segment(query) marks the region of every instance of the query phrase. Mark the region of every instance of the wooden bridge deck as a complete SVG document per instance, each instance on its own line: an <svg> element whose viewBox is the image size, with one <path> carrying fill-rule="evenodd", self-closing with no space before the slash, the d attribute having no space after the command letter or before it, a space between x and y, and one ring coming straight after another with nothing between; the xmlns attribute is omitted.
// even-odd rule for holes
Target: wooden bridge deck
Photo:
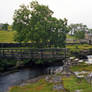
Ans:
<svg viewBox="0 0 92 92"><path fill-rule="evenodd" d="M13 58L11 57L18 59L49 59L53 58L58 59L64 59L66 56L67 49L63 48L62 49L60 48L44 48L46 49L42 48L40 49L36 48L38 49L34 49L30 48L32 49L28 48L24 48L22 49L20 48L16 49L12 48L14 49L8 48L9 49L4 48L0 48L0 58L4 57L7 58Z"/></svg>

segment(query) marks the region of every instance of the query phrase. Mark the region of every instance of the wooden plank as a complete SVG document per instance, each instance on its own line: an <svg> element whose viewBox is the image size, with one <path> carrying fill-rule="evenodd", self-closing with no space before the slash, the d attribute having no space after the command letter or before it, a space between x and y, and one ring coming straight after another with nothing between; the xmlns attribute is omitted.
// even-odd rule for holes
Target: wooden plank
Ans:
<svg viewBox="0 0 92 92"><path fill-rule="evenodd" d="M16 49L11 48L13 49L7 48L9 49L4 49L0 48L0 55L3 56L8 56L6 57L10 56L8 57L12 56L10 57L21 58L31 58L29 59L36 58L42 59L49 58L61 58L66 57L66 52L68 51L64 48L65 49L59 48L47 48L37 49L39 48L33 49L26 48L22 49L21 48L19 49L16 48Z"/></svg>

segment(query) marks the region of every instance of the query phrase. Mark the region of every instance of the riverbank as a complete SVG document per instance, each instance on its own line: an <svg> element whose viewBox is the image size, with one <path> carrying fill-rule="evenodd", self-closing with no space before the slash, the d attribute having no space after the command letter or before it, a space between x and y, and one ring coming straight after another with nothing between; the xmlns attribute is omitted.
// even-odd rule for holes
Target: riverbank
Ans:
<svg viewBox="0 0 92 92"><path fill-rule="evenodd" d="M43 70L40 68L33 68L35 69L31 68L26 68L24 69L19 69L18 71L14 72L4 75L0 76L0 92L7 92L10 87L17 85L19 85L27 81L27 80L35 78L42 75L43 74Z"/></svg>
<svg viewBox="0 0 92 92"><path fill-rule="evenodd" d="M60 73L50 75L46 75L43 77L40 78L40 80L38 76L38 80L32 82L30 79L29 82L27 82L22 85L18 86L14 86L10 88L9 92L31 92L29 91L34 92L59 92L57 91L62 92L92 92L92 85L89 80L89 83L88 80L86 78L91 72L92 74L92 65L89 65L84 63L80 63L79 65L70 66L69 70L68 68L69 71L65 71L65 70ZM53 80L53 79L55 79L54 83ZM79 74L77 77L78 72ZM56 84L55 82L56 80Z"/></svg>
<svg viewBox="0 0 92 92"><path fill-rule="evenodd" d="M45 77L41 77L39 80L39 76L35 82L28 83L24 85L20 86L22 85L13 87L10 88L10 92L31 92L29 91L34 92L53 92L51 91L55 92L59 92L58 91L62 92L66 92L63 86L62 80L60 79L62 79L60 75L50 75L52 76L48 75L43 76Z"/></svg>

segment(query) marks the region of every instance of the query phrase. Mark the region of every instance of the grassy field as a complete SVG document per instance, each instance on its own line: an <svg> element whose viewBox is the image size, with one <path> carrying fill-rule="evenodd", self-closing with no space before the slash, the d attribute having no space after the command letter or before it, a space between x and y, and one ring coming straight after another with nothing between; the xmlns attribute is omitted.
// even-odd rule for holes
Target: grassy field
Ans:
<svg viewBox="0 0 92 92"><path fill-rule="evenodd" d="M0 43L14 43L14 37L15 31L0 31Z"/></svg>

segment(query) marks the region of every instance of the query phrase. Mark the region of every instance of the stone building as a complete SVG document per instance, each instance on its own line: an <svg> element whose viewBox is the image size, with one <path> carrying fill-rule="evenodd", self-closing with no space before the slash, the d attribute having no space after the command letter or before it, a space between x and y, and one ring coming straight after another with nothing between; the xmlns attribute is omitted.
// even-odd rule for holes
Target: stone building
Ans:
<svg viewBox="0 0 92 92"><path fill-rule="evenodd" d="M92 32L86 32L85 35L85 40L86 40L88 44L92 44Z"/></svg>

